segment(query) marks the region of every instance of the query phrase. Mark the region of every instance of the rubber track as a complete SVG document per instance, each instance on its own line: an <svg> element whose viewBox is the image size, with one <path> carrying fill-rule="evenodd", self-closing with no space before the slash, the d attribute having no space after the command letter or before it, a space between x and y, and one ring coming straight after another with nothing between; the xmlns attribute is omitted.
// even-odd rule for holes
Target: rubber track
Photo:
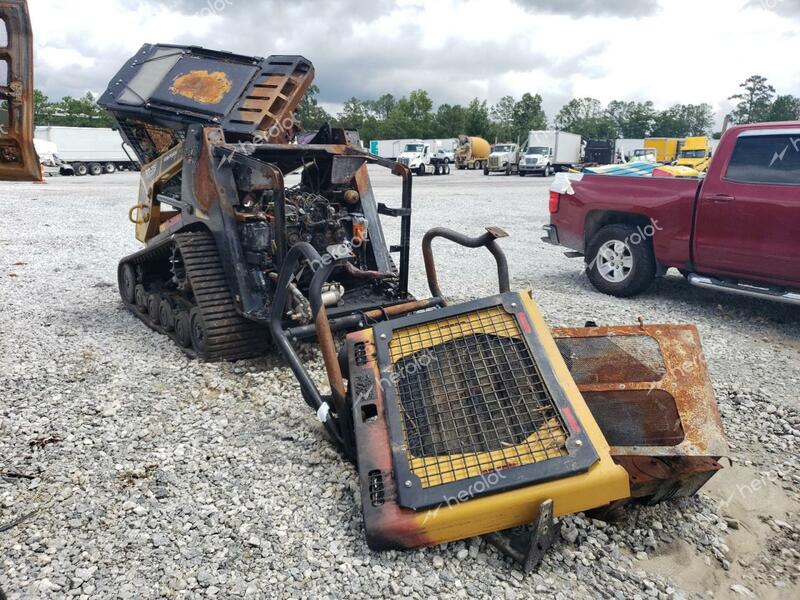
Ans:
<svg viewBox="0 0 800 600"><path fill-rule="evenodd" d="M188 279L195 297L194 305L198 307L206 326L206 351L200 356L191 348L180 348L188 355L208 361L232 361L264 355L270 348L269 330L239 315L227 282L214 239L210 232L192 232L175 234L172 240L180 251ZM154 260L169 260L172 244L168 243L143 256L138 256L131 262L145 264ZM135 306L129 306L133 313L153 329L169 336L175 341L175 335L166 331Z"/></svg>

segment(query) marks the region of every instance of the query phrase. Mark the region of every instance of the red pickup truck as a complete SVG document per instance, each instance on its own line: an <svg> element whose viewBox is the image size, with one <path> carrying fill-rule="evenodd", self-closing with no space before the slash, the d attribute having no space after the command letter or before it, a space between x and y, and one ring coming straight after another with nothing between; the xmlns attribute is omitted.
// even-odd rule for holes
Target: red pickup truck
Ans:
<svg viewBox="0 0 800 600"><path fill-rule="evenodd" d="M633 296L646 290L657 276L663 276L670 267L678 268L692 285L796 304L800 304L800 121L734 126L724 133L705 178L628 177L592 174L559 175L550 190L551 221L544 241L571 249L568 255L585 257L588 278L599 291L619 297Z"/></svg>

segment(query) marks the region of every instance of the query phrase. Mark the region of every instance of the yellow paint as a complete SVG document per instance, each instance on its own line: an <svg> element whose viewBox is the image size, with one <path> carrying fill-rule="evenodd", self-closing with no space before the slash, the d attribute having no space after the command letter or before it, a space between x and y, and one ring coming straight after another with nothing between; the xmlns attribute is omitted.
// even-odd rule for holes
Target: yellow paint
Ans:
<svg viewBox="0 0 800 600"><path fill-rule="evenodd" d="M708 137L704 136L687 137L676 161L676 166L683 166L692 168L700 172L706 172L710 163L712 151Z"/></svg>
<svg viewBox="0 0 800 600"><path fill-rule="evenodd" d="M522 294L524 309L566 394L576 416L598 455L598 461L585 473L548 482L530 485L510 491L473 498L474 492L480 492L481 479L476 483L471 494L468 489L461 498L454 498L445 505L434 509L419 512L415 517L417 528L434 544L449 542L527 524L535 518L541 503L548 499L553 499L555 516L561 516L604 506L613 501L629 497L630 490L627 472L612 460L608 444L573 380L545 322L529 294ZM476 318L473 314L424 325L426 331L434 332L439 328L439 338L454 339L453 320ZM483 485L502 475L500 471L484 474ZM393 361L398 356L406 356L414 352L396 354L390 345ZM428 346L420 339L418 350Z"/></svg>
<svg viewBox="0 0 800 600"><path fill-rule="evenodd" d="M646 138L644 141L644 148L654 149L656 152L656 162L667 163L675 160L681 147L682 140L675 138Z"/></svg>
<svg viewBox="0 0 800 600"><path fill-rule="evenodd" d="M226 73L222 71L209 72L205 70L198 70L187 73L176 78L170 89L172 94L181 96L202 104L214 105L220 103L232 88L232 84Z"/></svg>

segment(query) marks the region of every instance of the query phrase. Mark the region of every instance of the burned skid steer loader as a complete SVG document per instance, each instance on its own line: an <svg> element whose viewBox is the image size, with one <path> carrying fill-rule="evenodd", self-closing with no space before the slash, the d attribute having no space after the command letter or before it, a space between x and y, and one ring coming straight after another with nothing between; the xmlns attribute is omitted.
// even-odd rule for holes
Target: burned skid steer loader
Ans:
<svg viewBox="0 0 800 600"><path fill-rule="evenodd" d="M408 293L412 176L406 167L362 151L355 133L326 127L314 134L301 135L293 113L313 79L313 65L300 56L247 57L190 47L147 45L122 68L100 101L115 117L122 133L144 164L138 202L129 214L144 249L120 261L118 282L125 305L149 327L172 338L185 352L206 360L227 360L259 355L276 346L294 371L304 397L338 447L358 465L367 540L373 549L420 547L481 535L530 569L557 534L556 518L589 509L611 514L630 501L652 502L695 493L716 471L727 448L695 328L687 326L588 327L550 332L529 293L510 291L507 262L497 240L506 235L497 227L474 239L439 227L424 235L423 250L431 298L415 299ZM469 248L488 248L498 265L499 295L450 307L439 288L432 247L438 237ZM403 182L399 207L375 203L367 167L386 167ZM330 394L321 394L295 350L297 342L315 339L319 345L330 383ZM380 218L401 219L398 245L387 246ZM347 334L338 350L335 334Z"/></svg>

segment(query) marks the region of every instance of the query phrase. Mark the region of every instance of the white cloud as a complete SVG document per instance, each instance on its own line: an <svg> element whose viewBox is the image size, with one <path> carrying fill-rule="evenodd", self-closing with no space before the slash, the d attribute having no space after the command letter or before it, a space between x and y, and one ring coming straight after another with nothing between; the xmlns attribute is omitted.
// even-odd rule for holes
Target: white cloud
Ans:
<svg viewBox="0 0 800 600"><path fill-rule="evenodd" d="M428 89L436 102L464 103L478 95L494 102L504 94L540 93L551 118L564 102L573 96L591 96L602 100L652 100L661 108L674 103L710 102L721 113L730 108L726 98L737 91L737 84L755 72L766 76L779 92L800 95L800 67L794 59L798 42L797 21L787 16L795 3L788 0L764 0L781 4L771 11L758 0L706 0L691 5L670 1L582 0L567 7L550 1L546 7L537 0L436 0L381 0L365 3L354 0L296 0L292 2L227 0L99 0L77 4L72 0L30 0L36 49L37 85L52 97L101 91L123 62L145 42L187 43L257 55L279 53L302 54L315 63L323 105L335 108L350 96L375 97L386 91L400 95L417 88Z"/></svg>

